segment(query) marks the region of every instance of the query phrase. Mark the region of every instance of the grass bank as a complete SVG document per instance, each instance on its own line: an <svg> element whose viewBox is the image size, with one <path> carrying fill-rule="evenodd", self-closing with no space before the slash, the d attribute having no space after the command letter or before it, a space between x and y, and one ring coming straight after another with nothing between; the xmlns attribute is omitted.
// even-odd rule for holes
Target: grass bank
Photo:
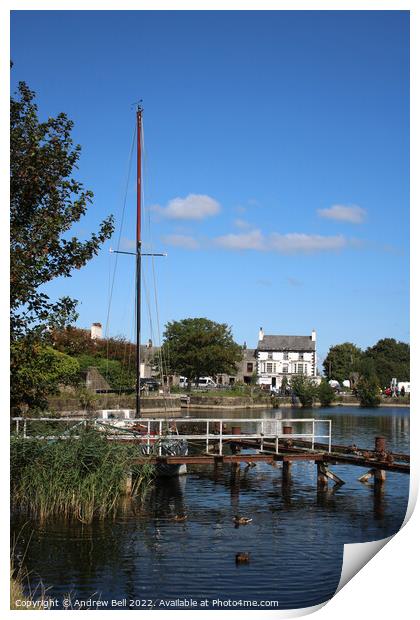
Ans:
<svg viewBox="0 0 420 620"><path fill-rule="evenodd" d="M71 437L65 440L47 441L11 436L11 507L41 520L58 515L67 518L74 518L89 524L95 517L102 518L116 513L120 497L125 493L124 484L130 472L133 472L134 485L131 492L133 497L139 495L151 481L154 475L154 467L148 463L133 469L131 462L138 452L135 446L118 444L108 441L104 433L88 429L79 433L79 438Z"/></svg>

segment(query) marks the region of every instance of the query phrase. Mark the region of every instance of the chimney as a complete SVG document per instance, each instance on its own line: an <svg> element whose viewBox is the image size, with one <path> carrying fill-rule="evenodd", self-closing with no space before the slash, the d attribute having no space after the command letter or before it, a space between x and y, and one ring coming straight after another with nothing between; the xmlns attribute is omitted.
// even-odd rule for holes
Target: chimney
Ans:
<svg viewBox="0 0 420 620"><path fill-rule="evenodd" d="M311 340L315 342L316 340L316 332L313 328L311 335Z"/></svg>
<svg viewBox="0 0 420 620"><path fill-rule="evenodd" d="M262 327L260 327L259 332L259 338L258 336L259 341L262 341L264 337L264 332Z"/></svg>
<svg viewBox="0 0 420 620"><path fill-rule="evenodd" d="M147 348L152 348L153 344L152 346L152 340L150 337L148 340Z"/></svg>
<svg viewBox="0 0 420 620"><path fill-rule="evenodd" d="M102 331L102 327L101 323L93 323L91 326L91 338L92 340L101 339L103 338Z"/></svg>

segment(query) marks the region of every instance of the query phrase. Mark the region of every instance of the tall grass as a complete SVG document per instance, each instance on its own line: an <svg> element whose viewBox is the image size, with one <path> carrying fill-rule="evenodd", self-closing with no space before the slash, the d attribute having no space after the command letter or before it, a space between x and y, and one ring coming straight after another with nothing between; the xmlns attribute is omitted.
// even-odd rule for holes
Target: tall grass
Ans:
<svg viewBox="0 0 420 620"><path fill-rule="evenodd" d="M133 469L131 462L138 454L138 450L133 445L122 445L106 439L105 433L89 429L84 431L78 430L78 436L63 440L46 441L34 439L24 439L18 436L11 436L11 500L13 508L18 509L43 520L51 516L61 516L67 518L75 518L85 523L89 523L96 517L101 518L116 513L119 500L124 491L124 482L132 471L134 478L132 495L138 495L150 482L154 473L154 467L147 463Z"/></svg>

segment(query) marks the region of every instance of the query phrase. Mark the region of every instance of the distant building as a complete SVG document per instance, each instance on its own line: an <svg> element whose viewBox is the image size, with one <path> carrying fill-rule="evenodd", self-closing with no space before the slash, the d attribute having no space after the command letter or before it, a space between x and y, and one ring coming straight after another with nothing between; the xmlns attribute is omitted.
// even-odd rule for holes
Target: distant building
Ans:
<svg viewBox="0 0 420 620"><path fill-rule="evenodd" d="M102 325L101 323L92 323L90 331L92 341L93 340L97 339L101 339L103 338Z"/></svg>
<svg viewBox="0 0 420 620"><path fill-rule="evenodd" d="M316 340L316 333L314 329L310 336L266 335L261 327L259 333L259 339L256 354L257 362L258 384L278 388L281 386L283 378L286 377L289 383L291 378L296 375L303 375L315 378L317 373Z"/></svg>
<svg viewBox="0 0 420 620"><path fill-rule="evenodd" d="M236 373L231 375L225 374L220 374L216 376L216 382L220 385L232 385L237 382L248 384L251 384L254 375L256 378L257 369L256 350L247 348L245 342L242 351L242 358L238 364L237 367Z"/></svg>

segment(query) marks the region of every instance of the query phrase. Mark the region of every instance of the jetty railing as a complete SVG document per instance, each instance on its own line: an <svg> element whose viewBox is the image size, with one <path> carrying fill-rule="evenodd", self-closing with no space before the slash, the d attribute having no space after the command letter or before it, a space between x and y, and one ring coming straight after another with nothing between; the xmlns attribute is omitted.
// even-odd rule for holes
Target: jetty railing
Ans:
<svg viewBox="0 0 420 620"><path fill-rule="evenodd" d="M331 452L331 444L332 424L330 419L302 418L266 419L246 418L184 418L180 419L156 418L145 418L111 417L113 414L89 420L85 418L30 418L16 417L11 419L15 422L16 433L20 434L21 428L24 438L35 437L46 439L67 439L71 436L75 437L74 431L80 426L84 426L90 423L98 428L108 431L108 439L130 440L134 438L144 444L149 455L155 443L161 456L162 448L158 440L173 437L192 441L199 440L205 442L207 454L210 448L210 442L216 443L220 456L223 452L223 444L237 440L260 440L260 450L264 450L264 440L273 439L275 443L275 454L279 453L279 442L283 440L304 439L310 441L313 451L316 439L328 439L328 452ZM74 424L60 435L36 436L28 434L28 425L30 421L39 422L59 423L66 422ZM320 431L320 425L327 426L327 433ZM295 432L296 425L301 425L301 432ZM200 432L197 426L202 424L204 432ZM248 428L242 429L243 424ZM227 425L231 426L230 432ZM192 424L196 427L191 429Z"/></svg>

